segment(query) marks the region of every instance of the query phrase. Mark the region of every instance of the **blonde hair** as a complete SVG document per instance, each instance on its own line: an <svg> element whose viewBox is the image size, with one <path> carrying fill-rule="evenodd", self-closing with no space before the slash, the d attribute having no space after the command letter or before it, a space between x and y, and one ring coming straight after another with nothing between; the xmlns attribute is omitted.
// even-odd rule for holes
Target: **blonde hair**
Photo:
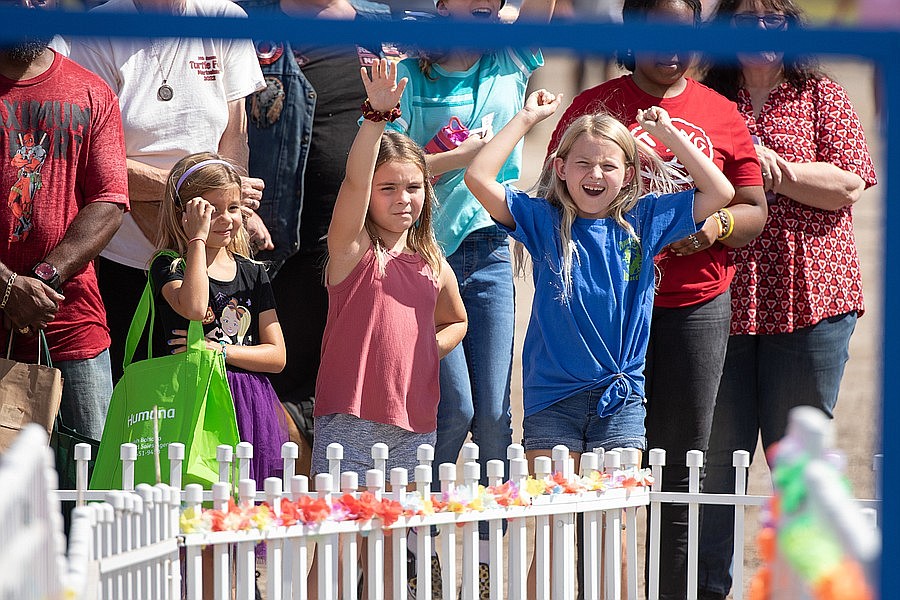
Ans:
<svg viewBox="0 0 900 600"><path fill-rule="evenodd" d="M240 176L232 166L215 153L205 152L188 155L179 160L172 168L167 179L164 199L160 208L156 244L157 250L175 250L181 257L187 253L188 238L182 226L185 201L213 191L230 189L235 187L240 191L241 183ZM233 254L250 258L249 236L242 225L235 233L226 249ZM223 161L202 166L188 175L178 187L179 182L187 171L202 161Z"/></svg>
<svg viewBox="0 0 900 600"><path fill-rule="evenodd" d="M576 247L572 239L571 229L577 214L577 207L566 186L566 181L559 178L554 167L555 158L566 160L574 144L584 134L616 145L624 152L626 168L630 167L635 171L631 181L623 185L617 196L608 206L609 216L639 244L640 236L625 216L636 204L640 198L648 193L673 193L678 189L674 182L674 173L653 150L634 138L623 124L607 112L580 116L567 127L556 150L546 160L536 187L536 194L560 210L560 223L559 228L561 265L559 265L564 297L569 298L572 292L572 267L574 262L579 260ZM523 255L521 249L517 248L517 263L521 269Z"/></svg>
<svg viewBox="0 0 900 600"><path fill-rule="evenodd" d="M386 131L382 136L374 170L389 162L402 162L415 164L421 171L424 179L425 197L421 213L416 221L408 230L407 241L409 248L421 255L436 275L440 274L443 254L434 236L432 225L432 213L436 200L424 154L420 147L407 136L393 131ZM372 223L367 215L365 226L373 245L380 272L384 276L386 261L386 250L380 237L376 234Z"/></svg>

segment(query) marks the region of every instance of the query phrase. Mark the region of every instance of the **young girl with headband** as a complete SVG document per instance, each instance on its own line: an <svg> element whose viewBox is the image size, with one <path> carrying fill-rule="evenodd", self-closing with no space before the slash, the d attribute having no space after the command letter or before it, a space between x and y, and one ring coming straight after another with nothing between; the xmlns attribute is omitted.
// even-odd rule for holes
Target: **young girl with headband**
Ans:
<svg viewBox="0 0 900 600"><path fill-rule="evenodd" d="M254 444L251 474L260 489L265 478L281 475L281 445L288 440L285 419L276 394L266 374L281 372L285 363L285 347L269 279L263 265L250 259L248 237L242 223L240 178L231 164L212 153L197 153L185 157L175 164L168 177L165 198L161 208L156 246L160 250L151 263L150 272L157 317L163 326L155 328L153 344L155 356L185 351L188 321L202 321L208 347L224 354L241 440ZM230 315L240 315L240 336L235 331Z"/></svg>

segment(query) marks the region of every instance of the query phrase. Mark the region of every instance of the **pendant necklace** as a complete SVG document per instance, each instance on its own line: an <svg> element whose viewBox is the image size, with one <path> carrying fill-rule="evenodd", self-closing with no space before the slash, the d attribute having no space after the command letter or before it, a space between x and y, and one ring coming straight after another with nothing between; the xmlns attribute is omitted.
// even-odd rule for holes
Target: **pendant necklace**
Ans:
<svg viewBox="0 0 900 600"><path fill-rule="evenodd" d="M174 90L167 82L177 57L181 42L181 38L178 39L172 59L167 70L164 75L161 61L160 61L158 53L154 51L153 54L157 63L160 75L162 78L162 83L157 91L157 96L158 100L166 102L171 100L174 95Z"/></svg>

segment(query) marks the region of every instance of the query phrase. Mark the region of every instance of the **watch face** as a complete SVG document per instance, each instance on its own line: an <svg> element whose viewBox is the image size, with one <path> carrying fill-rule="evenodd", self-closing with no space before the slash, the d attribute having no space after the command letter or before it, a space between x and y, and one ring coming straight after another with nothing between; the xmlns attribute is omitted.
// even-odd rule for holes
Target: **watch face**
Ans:
<svg viewBox="0 0 900 600"><path fill-rule="evenodd" d="M34 269L34 273L40 278L44 280L49 280L56 276L57 272L56 268L49 264L44 262L37 264Z"/></svg>

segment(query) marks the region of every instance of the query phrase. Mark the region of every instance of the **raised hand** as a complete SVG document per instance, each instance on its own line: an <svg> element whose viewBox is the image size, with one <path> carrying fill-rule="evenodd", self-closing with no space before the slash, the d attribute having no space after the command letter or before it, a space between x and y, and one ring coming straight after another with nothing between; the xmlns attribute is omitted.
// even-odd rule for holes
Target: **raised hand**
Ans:
<svg viewBox="0 0 900 600"><path fill-rule="evenodd" d="M182 225L186 235L189 239L196 238L201 238L206 240L208 237L213 210L213 206L202 197L195 197L185 204Z"/></svg>
<svg viewBox="0 0 900 600"><path fill-rule="evenodd" d="M563 94L553 94L544 89L540 89L531 93L526 100L523 110L533 117L537 121L541 121L554 114L560 105Z"/></svg>
<svg viewBox="0 0 900 600"><path fill-rule="evenodd" d="M654 134L658 133L662 130L668 130L672 124L670 116L666 110L657 106L653 106L649 108L637 111L636 119L643 129L649 133Z"/></svg>
<svg viewBox="0 0 900 600"><path fill-rule="evenodd" d="M370 106L374 111L387 112L394 108L399 102L408 81L406 77L396 82L396 67L392 62L382 58L373 63L370 76L365 67L360 68L361 77L366 90Z"/></svg>

